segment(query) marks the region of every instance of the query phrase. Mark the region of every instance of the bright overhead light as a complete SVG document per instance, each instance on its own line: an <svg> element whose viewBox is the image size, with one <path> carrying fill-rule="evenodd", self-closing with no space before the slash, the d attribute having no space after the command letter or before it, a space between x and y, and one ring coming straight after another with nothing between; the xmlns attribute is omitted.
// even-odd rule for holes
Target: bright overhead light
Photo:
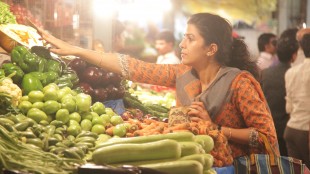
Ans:
<svg viewBox="0 0 310 174"><path fill-rule="evenodd" d="M93 10L95 15L99 17L112 17L117 11L118 4L117 1L113 0L94 0L93 3Z"/></svg>

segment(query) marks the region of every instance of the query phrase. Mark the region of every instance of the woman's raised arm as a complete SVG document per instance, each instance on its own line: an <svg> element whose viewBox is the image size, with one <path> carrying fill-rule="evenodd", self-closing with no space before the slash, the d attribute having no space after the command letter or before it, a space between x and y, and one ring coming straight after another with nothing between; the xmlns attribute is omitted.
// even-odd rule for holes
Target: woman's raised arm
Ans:
<svg viewBox="0 0 310 174"><path fill-rule="evenodd" d="M46 31L38 27L38 31L44 40L51 44L54 47L50 48L50 51L56 54L65 56L66 55L71 55L79 57L83 59L89 63L105 69L119 74L121 73L121 69L118 56L120 55L116 53L109 53L97 52L92 50L86 49L72 45L53 36Z"/></svg>

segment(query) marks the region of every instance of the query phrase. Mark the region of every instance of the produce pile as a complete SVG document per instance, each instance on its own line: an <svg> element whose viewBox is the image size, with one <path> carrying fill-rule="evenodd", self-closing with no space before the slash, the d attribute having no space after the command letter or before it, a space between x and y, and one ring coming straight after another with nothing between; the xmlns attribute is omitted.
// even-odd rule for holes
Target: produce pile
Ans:
<svg viewBox="0 0 310 174"><path fill-rule="evenodd" d="M9 23L14 24L16 23L16 19L14 15L12 14L10 10L10 6L7 4L1 1L0 2L0 24L7 24Z"/></svg>

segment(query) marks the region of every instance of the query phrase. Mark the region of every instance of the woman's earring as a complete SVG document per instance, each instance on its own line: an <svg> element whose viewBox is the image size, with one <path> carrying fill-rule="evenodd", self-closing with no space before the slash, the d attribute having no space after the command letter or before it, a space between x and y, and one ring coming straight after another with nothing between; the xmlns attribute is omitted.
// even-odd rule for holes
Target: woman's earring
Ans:
<svg viewBox="0 0 310 174"><path fill-rule="evenodd" d="M209 52L208 51L207 56L211 56L211 53Z"/></svg>

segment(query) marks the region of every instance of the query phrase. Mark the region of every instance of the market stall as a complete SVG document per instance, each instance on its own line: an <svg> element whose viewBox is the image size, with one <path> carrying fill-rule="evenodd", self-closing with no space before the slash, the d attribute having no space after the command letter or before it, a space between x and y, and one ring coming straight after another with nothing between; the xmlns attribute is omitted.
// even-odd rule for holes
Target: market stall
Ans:
<svg viewBox="0 0 310 174"><path fill-rule="evenodd" d="M46 46L46 42L42 40L31 22L27 25L17 24L15 16L10 12L8 4L0 2L1 11L5 12L0 14L1 23L0 28L0 46L10 55L10 60L0 64L0 168L1 173L15 172L30 173L91 173L95 170L108 173L114 172L133 173L137 171L172 173L218 173L226 166L231 166L233 161L226 137L213 125L209 121L188 122L186 108L175 108L174 89L133 83L129 81L123 81L120 76L90 64L77 57L63 57L50 53ZM173 118L174 122L167 118ZM185 122L179 121L185 118Z"/></svg>

